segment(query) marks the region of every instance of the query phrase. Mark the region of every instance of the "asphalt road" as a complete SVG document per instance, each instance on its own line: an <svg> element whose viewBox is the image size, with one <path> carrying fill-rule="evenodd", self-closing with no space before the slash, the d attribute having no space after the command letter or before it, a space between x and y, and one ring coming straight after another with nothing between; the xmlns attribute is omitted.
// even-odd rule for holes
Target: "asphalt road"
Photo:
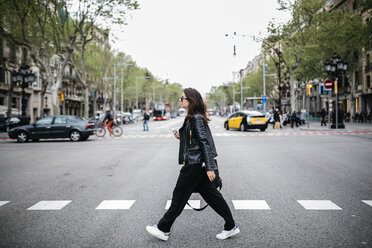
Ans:
<svg viewBox="0 0 372 248"><path fill-rule="evenodd" d="M223 119L215 116L210 124L217 148L220 171L224 186L222 192L231 209L237 223L241 229L241 234L225 241L216 240L215 235L223 229L223 220L209 208L201 212L186 209L175 222L168 242L158 241L146 233L145 225L156 224L165 212L166 203L170 199L180 168L178 164L178 142L171 134L171 128L180 127L183 121L179 118L161 122L150 122L150 132L143 132L141 123L124 126L124 135L120 138L91 138L85 142L74 143L67 140L57 140L34 142L23 144L5 140L0 141L0 247L372 247L372 155L371 151L372 133L340 133L308 132L287 128L283 130L251 131L243 132L223 129ZM53 201L49 207L57 206L60 200L59 210L37 210L42 201ZM108 200L122 200L123 206L108 206L115 209L103 209ZM191 199L203 201L198 194L193 194ZM327 210L307 209L312 207L319 208L332 207ZM314 206L307 206L309 200L316 201Z"/></svg>

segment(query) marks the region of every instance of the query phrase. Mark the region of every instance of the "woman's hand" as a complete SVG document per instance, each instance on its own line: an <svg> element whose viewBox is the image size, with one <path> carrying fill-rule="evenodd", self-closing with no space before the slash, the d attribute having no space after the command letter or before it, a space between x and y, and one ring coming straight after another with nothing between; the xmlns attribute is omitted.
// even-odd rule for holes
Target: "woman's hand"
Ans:
<svg viewBox="0 0 372 248"><path fill-rule="evenodd" d="M207 175L210 181L213 182L216 176L214 170L208 170L207 173Z"/></svg>
<svg viewBox="0 0 372 248"><path fill-rule="evenodd" d="M176 139L180 139L178 131L173 129L172 131L173 131L174 136Z"/></svg>

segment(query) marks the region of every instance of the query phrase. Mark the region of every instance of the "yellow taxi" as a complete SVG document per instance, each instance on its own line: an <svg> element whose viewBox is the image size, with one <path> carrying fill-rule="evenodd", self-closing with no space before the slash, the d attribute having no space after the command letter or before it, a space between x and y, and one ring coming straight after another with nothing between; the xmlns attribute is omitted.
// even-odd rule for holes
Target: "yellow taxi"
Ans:
<svg viewBox="0 0 372 248"><path fill-rule="evenodd" d="M226 130L233 129L238 129L242 131L244 131L248 129L258 129L264 132L267 128L268 124L266 121L265 115L257 111L239 111L229 116L228 120L225 121L224 126Z"/></svg>

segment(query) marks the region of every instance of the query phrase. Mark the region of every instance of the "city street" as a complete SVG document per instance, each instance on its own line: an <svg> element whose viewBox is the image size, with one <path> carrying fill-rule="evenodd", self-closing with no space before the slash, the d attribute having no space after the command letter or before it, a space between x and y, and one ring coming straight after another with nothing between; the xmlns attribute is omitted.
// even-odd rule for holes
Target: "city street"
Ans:
<svg viewBox="0 0 372 248"><path fill-rule="evenodd" d="M371 151L372 137L372 128L366 131L306 131L286 127L282 130L273 130L271 125L264 133L257 130L242 132L235 130L226 131L223 127L225 118L213 116L210 125L217 149L220 174L223 181L223 194L241 231L239 235L223 241L217 240L214 236L223 229L223 220L209 207L201 212L185 209L172 228L169 242L157 240L145 231L146 225L157 224L169 204L181 165L178 165L178 141L173 137L171 129L182 127L183 117L158 122L150 121L149 132L142 131L142 122L123 126L123 136L116 138L99 138L91 136L86 142L72 142L68 140L44 140L19 144L14 140L0 139L0 247L312 247L372 247L372 155ZM191 201L195 206L206 204L198 194L192 194Z"/></svg>

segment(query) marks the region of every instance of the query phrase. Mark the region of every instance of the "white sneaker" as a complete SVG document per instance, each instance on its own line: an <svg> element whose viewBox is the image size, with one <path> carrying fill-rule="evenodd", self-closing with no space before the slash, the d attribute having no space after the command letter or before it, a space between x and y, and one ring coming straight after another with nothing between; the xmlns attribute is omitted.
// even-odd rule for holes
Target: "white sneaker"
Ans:
<svg viewBox="0 0 372 248"><path fill-rule="evenodd" d="M220 240L224 240L235 235L239 234L240 232L239 226L235 226L232 230L228 231L224 230L220 233L216 235L216 238Z"/></svg>
<svg viewBox="0 0 372 248"><path fill-rule="evenodd" d="M170 233L165 233L158 229L156 225L152 226L146 226L146 230L152 235L162 240L167 241L169 239Z"/></svg>

